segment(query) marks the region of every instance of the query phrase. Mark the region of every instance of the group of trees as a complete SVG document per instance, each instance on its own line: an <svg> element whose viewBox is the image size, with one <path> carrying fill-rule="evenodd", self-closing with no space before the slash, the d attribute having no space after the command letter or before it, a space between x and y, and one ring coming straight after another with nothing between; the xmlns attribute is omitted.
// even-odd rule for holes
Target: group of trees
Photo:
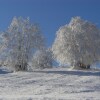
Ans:
<svg viewBox="0 0 100 100"><path fill-rule="evenodd" d="M88 67L95 62L100 60L100 30L93 24L87 21L85 21L79 17L76 17L72 18L69 24L61 27L60 28L57 32L56 34L56 38L51 48L47 49L45 46L45 41L42 33L38 25L30 23L30 22L29 18L25 19L24 19L21 17L18 18L14 17L9 27L5 32L1 32L0 37L0 51L1 55L0 57L5 60L5 65L12 67L15 71L24 70L28 70L29 63L31 60L32 64L32 67L35 68L50 68L52 67L53 59L55 59L60 65L64 65L69 64L75 67L76 68L81 66L82 67Z"/></svg>
<svg viewBox="0 0 100 100"><path fill-rule="evenodd" d="M52 67L52 65L50 64L52 64L50 60L51 60L50 56L48 56L48 59L46 59L47 55L50 55L49 52L46 51L45 43L44 43L45 41L41 31L38 25L34 24L31 24L29 20L29 18L25 19L24 19L21 17L18 18L14 17L7 31L6 32L2 32L1 36L3 40L2 39L1 45L5 45L5 48L3 47L8 55L6 57L6 62L7 66L8 66L12 67L15 71L24 70L28 70L29 63L32 59L33 64L34 63L33 65L36 65L33 67L44 67L42 68L46 67L46 61L47 63L47 67ZM42 56L42 58L40 58L38 57ZM41 60L45 60L45 62L44 62ZM32 58L33 56L33 60ZM38 53L39 52L41 53ZM44 53L46 54L43 54Z"/></svg>
<svg viewBox="0 0 100 100"><path fill-rule="evenodd" d="M98 28L93 24L87 21L85 21L79 17L76 17L72 18L69 24L61 27L60 28L57 32L56 35L57 35L53 45L52 48L52 52L53 50L54 57L59 63L63 65L64 64L68 64L68 63L76 68L78 67L89 68L91 64L95 63L96 61L100 61L100 32L99 28Z"/></svg>

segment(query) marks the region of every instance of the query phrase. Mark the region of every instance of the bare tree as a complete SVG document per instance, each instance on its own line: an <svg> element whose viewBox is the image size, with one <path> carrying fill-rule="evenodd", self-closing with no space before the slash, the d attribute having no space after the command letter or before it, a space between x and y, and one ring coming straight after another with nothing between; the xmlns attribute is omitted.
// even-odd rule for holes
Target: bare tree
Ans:
<svg viewBox="0 0 100 100"><path fill-rule="evenodd" d="M53 55L54 53L54 58L61 64L70 64L77 67L78 66L85 67L89 66L88 67L93 63L98 60L100 60L100 45L99 47L100 43L100 30L93 24L87 21L82 20L80 17L75 17L74 19L73 17L69 24L61 27L60 28L57 32L56 35L57 35L56 38L52 47Z"/></svg>
<svg viewBox="0 0 100 100"><path fill-rule="evenodd" d="M15 69L16 71L23 70L27 70L28 62L29 61L31 57L33 52L37 50L35 49L42 49L42 48L44 44L44 39L38 26L34 24L31 24L29 20L29 18L25 19L24 19L21 17L18 18L14 17L11 23L11 24L8 29L5 33L4 37L8 40L7 49L9 50L10 54L11 64Z"/></svg>

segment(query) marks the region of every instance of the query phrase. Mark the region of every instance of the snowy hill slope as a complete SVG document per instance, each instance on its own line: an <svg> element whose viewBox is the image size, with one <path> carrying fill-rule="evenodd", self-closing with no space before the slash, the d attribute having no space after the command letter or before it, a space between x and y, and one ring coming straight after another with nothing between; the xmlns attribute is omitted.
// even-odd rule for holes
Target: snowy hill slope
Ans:
<svg viewBox="0 0 100 100"><path fill-rule="evenodd" d="M0 80L0 100L100 100L100 71L85 71L69 70L65 68L60 68L46 69L41 71L27 72L22 72L10 73L6 71L7 70L1 68Z"/></svg>

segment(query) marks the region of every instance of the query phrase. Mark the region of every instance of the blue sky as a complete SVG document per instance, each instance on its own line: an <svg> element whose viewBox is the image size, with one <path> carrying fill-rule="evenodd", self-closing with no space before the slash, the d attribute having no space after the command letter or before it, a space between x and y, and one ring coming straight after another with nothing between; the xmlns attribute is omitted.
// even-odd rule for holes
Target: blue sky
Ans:
<svg viewBox="0 0 100 100"><path fill-rule="evenodd" d="M0 0L0 31L3 31L7 29L10 24L11 21L14 16L18 16L17 17L21 16L25 18L28 17L30 17L31 22L39 24L42 31L47 39L46 38L47 44L47 46L51 46L55 38L55 34L59 27L66 24L70 22L71 17L79 16L86 20L88 20L92 22L98 26L99 28L100 26L100 0Z"/></svg>

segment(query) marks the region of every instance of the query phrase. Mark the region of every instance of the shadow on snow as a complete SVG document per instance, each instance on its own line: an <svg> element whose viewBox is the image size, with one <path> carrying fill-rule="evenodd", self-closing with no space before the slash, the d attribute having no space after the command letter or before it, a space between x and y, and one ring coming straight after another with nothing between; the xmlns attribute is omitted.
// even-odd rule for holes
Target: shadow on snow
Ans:
<svg viewBox="0 0 100 100"><path fill-rule="evenodd" d="M4 69L0 69L0 74L5 74L12 73Z"/></svg>
<svg viewBox="0 0 100 100"><path fill-rule="evenodd" d="M100 70L99 72L95 71L94 72L84 71L33 71L36 72L44 73L53 74L59 74L72 75L85 76L100 76Z"/></svg>

